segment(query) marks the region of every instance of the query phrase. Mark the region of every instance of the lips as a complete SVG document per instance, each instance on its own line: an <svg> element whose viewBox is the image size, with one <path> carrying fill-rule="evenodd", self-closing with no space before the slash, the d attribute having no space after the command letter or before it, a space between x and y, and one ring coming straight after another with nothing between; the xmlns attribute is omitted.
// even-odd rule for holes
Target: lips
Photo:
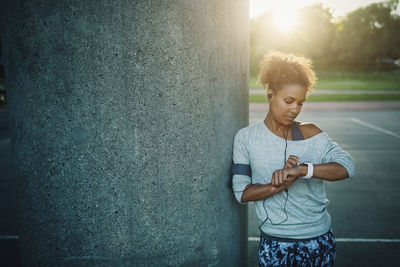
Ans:
<svg viewBox="0 0 400 267"><path fill-rule="evenodd" d="M296 118L294 117L285 117L288 119L292 121Z"/></svg>

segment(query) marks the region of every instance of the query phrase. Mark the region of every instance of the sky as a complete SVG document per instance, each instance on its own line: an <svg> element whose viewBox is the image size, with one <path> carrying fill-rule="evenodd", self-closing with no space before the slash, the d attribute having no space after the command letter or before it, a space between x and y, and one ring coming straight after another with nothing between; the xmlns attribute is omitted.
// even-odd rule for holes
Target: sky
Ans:
<svg viewBox="0 0 400 267"><path fill-rule="evenodd" d="M347 12L352 11L360 7L366 6L372 3L377 2L382 2L384 1L368 0L306 0L250 0L250 18L256 17L260 15L266 11L273 9L288 9L286 8L294 9L299 8L316 3L322 3L324 7L329 7L334 17L337 18L342 16L346 14ZM397 10L399 11L399 7Z"/></svg>

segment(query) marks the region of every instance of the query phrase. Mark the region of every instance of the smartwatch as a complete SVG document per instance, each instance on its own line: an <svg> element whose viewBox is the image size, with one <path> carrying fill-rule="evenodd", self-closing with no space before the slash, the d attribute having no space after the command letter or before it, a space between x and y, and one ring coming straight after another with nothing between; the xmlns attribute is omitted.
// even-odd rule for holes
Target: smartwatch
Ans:
<svg viewBox="0 0 400 267"><path fill-rule="evenodd" d="M308 179L312 178L313 174L313 164L308 162L304 162L304 163L300 165L306 165L308 166L307 173L305 176L299 177L304 179Z"/></svg>

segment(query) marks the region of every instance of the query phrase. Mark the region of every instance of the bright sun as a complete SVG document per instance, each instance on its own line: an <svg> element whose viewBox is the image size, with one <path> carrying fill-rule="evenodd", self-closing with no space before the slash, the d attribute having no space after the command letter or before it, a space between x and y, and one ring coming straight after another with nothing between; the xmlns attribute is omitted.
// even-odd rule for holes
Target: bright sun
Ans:
<svg viewBox="0 0 400 267"><path fill-rule="evenodd" d="M285 31L289 31L294 29L297 25L297 13L295 9L279 9L274 11L274 21L276 25L280 30Z"/></svg>

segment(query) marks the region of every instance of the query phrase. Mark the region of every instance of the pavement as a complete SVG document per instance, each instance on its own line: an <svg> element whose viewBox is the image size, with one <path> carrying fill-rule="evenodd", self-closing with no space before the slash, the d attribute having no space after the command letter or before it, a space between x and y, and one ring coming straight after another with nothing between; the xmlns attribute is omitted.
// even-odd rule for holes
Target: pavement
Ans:
<svg viewBox="0 0 400 267"><path fill-rule="evenodd" d="M353 179L334 182L326 182L325 186L329 202L328 211L332 218L332 224L337 243L337 254L335 266L400 266L400 203L397 199L400 186L400 102L375 102L339 103L326 102L322 103L306 103L297 121L310 121L316 124L353 157L356 167L356 174ZM16 227L15 181L12 175L8 121L8 112L0 109L0 261L0 266L16 266L18 257L18 235ZM258 221L251 202L248 206L248 266L256 266L259 235L258 228ZM268 108L268 104L250 104L249 123L253 124L264 119Z"/></svg>
<svg viewBox="0 0 400 267"><path fill-rule="evenodd" d="M356 110L391 110L400 109L400 101L370 101L366 102L360 101L348 101L344 102L304 102L302 109L302 111L333 111ZM268 110L268 103L249 103L249 112L262 112Z"/></svg>
<svg viewBox="0 0 400 267"><path fill-rule="evenodd" d="M341 110L335 108L328 110L303 110L296 120L303 122L312 122L324 131L336 142L353 157L356 168L356 174L352 179L333 182L324 183L329 202L328 211L331 216L333 229L336 239L336 256L335 267L358 266L362 267L377 266L400 266L400 203L398 199L400 187L400 109L364 110ZM258 245L259 241L258 219L255 213L253 203L248 203L248 266L256 266ZM255 111L250 106L251 111L249 121L250 125L264 120L266 111Z"/></svg>
<svg viewBox="0 0 400 267"><path fill-rule="evenodd" d="M381 110L396 109L400 109L400 101L354 101L332 102L307 102L307 101L303 103L302 111L331 111L354 110ZM318 90L314 90L312 94L400 94L400 90L386 90L382 91L364 90L324 90L320 89ZM249 108L250 112L259 112L268 110L268 103L250 103ZM250 89L249 91L250 95L265 95L265 90L261 89Z"/></svg>
<svg viewBox="0 0 400 267"><path fill-rule="evenodd" d="M312 94L400 94L400 90L335 90L320 89L316 90L313 90ZM265 90L263 89L250 89L249 92L250 95L265 95Z"/></svg>
<svg viewBox="0 0 400 267"><path fill-rule="evenodd" d="M0 266L16 266L17 262L18 254L17 246L18 244L16 224L17 223L16 214L16 206L15 183L14 177L12 175L10 153L11 155L9 130L8 123L9 123L8 112L4 109L0 109Z"/></svg>

